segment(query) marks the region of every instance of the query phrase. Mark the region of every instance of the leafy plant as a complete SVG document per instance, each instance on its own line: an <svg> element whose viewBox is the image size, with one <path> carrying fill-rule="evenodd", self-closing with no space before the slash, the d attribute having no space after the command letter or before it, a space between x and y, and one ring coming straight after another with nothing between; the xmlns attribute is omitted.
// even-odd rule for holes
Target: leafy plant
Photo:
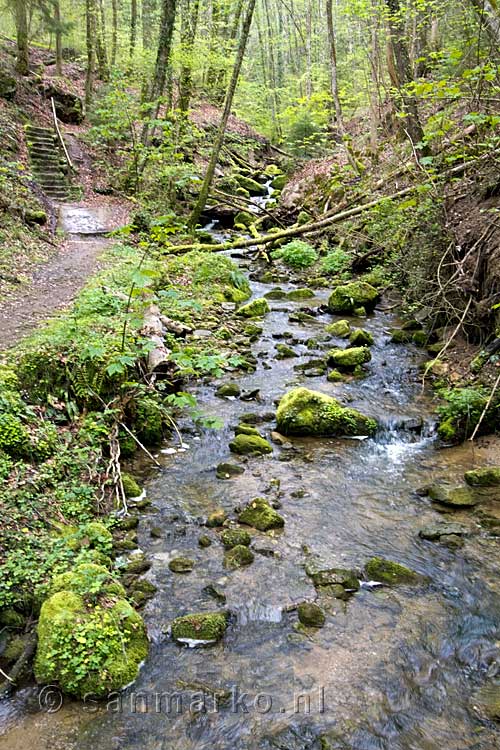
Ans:
<svg viewBox="0 0 500 750"><path fill-rule="evenodd" d="M272 253L273 257L280 260L286 265L296 269L307 268L313 265L318 259L318 255L313 246L306 242L301 240L294 240L276 250Z"/></svg>

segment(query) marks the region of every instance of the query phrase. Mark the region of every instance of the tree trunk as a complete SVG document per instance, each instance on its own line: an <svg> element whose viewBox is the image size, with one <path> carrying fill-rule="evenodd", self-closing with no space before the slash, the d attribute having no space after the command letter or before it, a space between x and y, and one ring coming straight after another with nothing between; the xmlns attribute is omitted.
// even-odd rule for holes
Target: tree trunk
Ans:
<svg viewBox="0 0 500 750"><path fill-rule="evenodd" d="M275 135L280 142L282 136L280 124L278 117L280 110L280 105L279 96L277 88L276 65L274 54L274 49L275 43L273 37L273 27L269 5L269 0L264 0L264 7L266 18L266 23L268 35L268 48L269 64L272 104L272 116Z"/></svg>
<svg viewBox="0 0 500 750"><path fill-rule="evenodd" d="M112 0L112 29L111 52L111 64L113 68L116 62L117 48L118 24L118 0Z"/></svg>
<svg viewBox="0 0 500 750"><path fill-rule="evenodd" d="M167 78L167 74L170 64L170 58L175 21L177 0L163 0L157 53L153 78L147 99L153 106L150 113L155 117L158 113L160 106L159 100L163 95ZM146 122L141 135L141 142L147 145L150 130L149 126Z"/></svg>
<svg viewBox="0 0 500 750"><path fill-rule="evenodd" d="M59 77L63 75L62 41L62 32L60 8L60 4L59 0L54 0L54 10L55 32L56 61L56 73Z"/></svg>
<svg viewBox="0 0 500 750"><path fill-rule="evenodd" d="M404 129L411 142L414 149L418 143L423 142L423 132L419 117L416 98L404 88L412 81L412 74L409 54L404 34L404 26L401 15L399 0L384 0L389 10L389 31L399 88L404 113L406 116L404 122ZM426 149L421 149L422 154Z"/></svg>
<svg viewBox="0 0 500 750"><path fill-rule="evenodd" d="M181 8L181 30L180 35L182 54L185 61L181 67L179 82L179 95L178 108L183 115L187 114L192 93L193 82L192 77L193 59L192 59L196 35L199 12L200 0L183 0Z"/></svg>
<svg viewBox="0 0 500 750"><path fill-rule="evenodd" d="M335 119L339 133L343 135L345 131L340 100L338 90L338 79L337 64L336 43L333 16L332 0L326 0L326 12L330 62L330 75L331 91L334 107L335 115Z"/></svg>
<svg viewBox="0 0 500 750"><path fill-rule="evenodd" d="M221 149L224 141L226 128L229 118L243 60L251 27L256 0L248 0L248 3L243 23L237 54L225 99L223 113L208 167L198 199L190 217L188 224L191 229L195 229L199 221L202 212L205 206L215 171Z"/></svg>
<svg viewBox="0 0 500 750"><path fill-rule="evenodd" d="M144 50L148 50L151 48L153 41L153 33L152 35L154 17L156 9L156 0L142 0L142 44Z"/></svg>
<svg viewBox="0 0 500 750"><path fill-rule="evenodd" d="M109 70L106 43L106 37L105 16L103 0L97 0L96 15L96 50L97 54L99 78L104 81L109 80Z"/></svg>
<svg viewBox="0 0 500 750"><path fill-rule="evenodd" d="M16 0L15 11L15 16L17 43L17 54L16 71L22 75L27 75L29 72L29 59L28 36L28 29L27 6L26 0Z"/></svg>
<svg viewBox="0 0 500 750"><path fill-rule="evenodd" d="M137 0L131 0L131 9L130 30L129 53L129 57L132 58L134 54L136 45L137 31L137 21L138 9Z"/></svg>
<svg viewBox="0 0 500 750"><path fill-rule="evenodd" d="M87 109L90 105L92 100L95 57L95 41L96 23L95 0L86 0L86 41L87 63L85 86L85 102Z"/></svg>

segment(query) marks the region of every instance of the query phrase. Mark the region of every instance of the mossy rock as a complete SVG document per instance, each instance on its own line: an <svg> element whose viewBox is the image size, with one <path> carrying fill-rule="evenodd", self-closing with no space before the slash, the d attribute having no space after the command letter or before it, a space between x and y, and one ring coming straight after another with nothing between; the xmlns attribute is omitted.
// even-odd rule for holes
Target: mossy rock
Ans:
<svg viewBox="0 0 500 750"><path fill-rule="evenodd" d="M351 327L349 321L345 320L340 320L327 325L325 328L326 332L336 337L343 338L349 337L351 331Z"/></svg>
<svg viewBox="0 0 500 750"><path fill-rule="evenodd" d="M111 573L106 567L91 562L87 562L78 565L73 569L57 575L53 577L49 589L50 595L63 591L72 592L81 596L85 596L89 594L110 594L121 597L125 597L125 591L119 582L114 579Z"/></svg>
<svg viewBox="0 0 500 750"><path fill-rule="evenodd" d="M204 549L210 547L212 544L212 540L208 535L204 534L202 534L198 539L198 546Z"/></svg>
<svg viewBox="0 0 500 750"><path fill-rule="evenodd" d="M227 515L226 511L222 508L217 508L209 514L205 525L210 528L215 528L223 526L227 519Z"/></svg>
<svg viewBox="0 0 500 750"><path fill-rule="evenodd" d="M136 481L130 474L126 473L122 473L122 479L123 487L125 494L127 498L133 498L141 496L141 489L139 485Z"/></svg>
<svg viewBox="0 0 500 750"><path fill-rule="evenodd" d="M272 453L272 446L267 440L257 435L252 434L252 435L239 434L230 442L229 447L232 452L238 455L252 455L257 456Z"/></svg>
<svg viewBox="0 0 500 750"><path fill-rule="evenodd" d="M304 388L296 388L282 397L276 415L278 431L285 436L308 436L317 437L367 435L371 435L378 429L375 421L354 409L344 407L336 400L322 393Z"/></svg>
<svg viewBox="0 0 500 750"><path fill-rule="evenodd" d="M10 639L5 648L1 654L1 659L7 661L8 663L17 661L20 658L24 651L26 646L26 637L17 635Z"/></svg>
<svg viewBox="0 0 500 750"><path fill-rule="evenodd" d="M254 498L238 516L239 522L261 531L266 531L283 527L285 522L282 516L280 516L264 498Z"/></svg>
<svg viewBox="0 0 500 750"><path fill-rule="evenodd" d="M216 477L219 479L228 480L236 477L242 475L245 471L244 467L234 464L227 462L223 462L217 465L216 472Z"/></svg>
<svg viewBox="0 0 500 750"><path fill-rule="evenodd" d="M300 288L291 291L287 293L287 299L294 301L298 301L306 299L310 299L315 297L315 294L313 290L308 288Z"/></svg>
<svg viewBox="0 0 500 750"><path fill-rule="evenodd" d="M236 545L225 553L223 564L225 569L233 570L251 564L254 560L254 554L246 545Z"/></svg>
<svg viewBox="0 0 500 750"><path fill-rule="evenodd" d="M374 343L374 338L371 333L365 330L360 328L356 328L350 333L349 340L352 346L355 347L372 346Z"/></svg>
<svg viewBox="0 0 500 750"><path fill-rule="evenodd" d="M249 228L256 220L256 215L246 211L241 211L234 217L234 226L237 227Z"/></svg>
<svg viewBox="0 0 500 750"><path fill-rule="evenodd" d="M366 310L372 310L376 305L380 296L378 290L369 284L361 281L354 281L339 286L332 291L328 300L328 307L331 312L336 313L346 313L353 312L362 306Z"/></svg>
<svg viewBox="0 0 500 750"><path fill-rule="evenodd" d="M451 536L458 537L466 536L470 533L468 528L462 524L456 523L433 523L435 524L430 524L419 530L419 537L422 539L435 542L436 541L440 541L443 537L447 537Z"/></svg>
<svg viewBox="0 0 500 750"><path fill-rule="evenodd" d="M335 383L337 383L343 381L345 376L338 370L337 369L333 369L328 373L327 378L328 382Z"/></svg>
<svg viewBox="0 0 500 750"><path fill-rule="evenodd" d="M81 698L90 694L96 697L104 696L136 680L140 665L148 654L148 641L143 619L124 598L103 606L87 607L81 595L70 591L61 591L54 594L43 603L37 628L38 642L34 666L35 677L38 683L57 683L63 691Z"/></svg>
<svg viewBox="0 0 500 750"><path fill-rule="evenodd" d="M448 506L456 508L466 508L473 507L480 503L481 499L477 496L474 493L469 487L465 486L454 487L443 484L436 483L427 488L427 493L432 501Z"/></svg>
<svg viewBox="0 0 500 750"><path fill-rule="evenodd" d="M200 613L190 614L177 618L172 622L171 631L173 639L180 643L186 643L199 642L200 644L210 644L221 640L224 635L228 625L228 614L225 612L213 612L211 613Z"/></svg>
<svg viewBox="0 0 500 750"><path fill-rule="evenodd" d="M226 383L219 386L216 391L216 396L223 398L235 397L239 396L241 391L238 383L230 382L231 383Z"/></svg>
<svg viewBox="0 0 500 750"><path fill-rule="evenodd" d="M263 333L263 327L253 323L249 323L249 324L245 326L244 331L245 336L248 336L252 342L255 340Z"/></svg>
<svg viewBox="0 0 500 750"><path fill-rule="evenodd" d="M428 334L424 331L415 331L411 337L412 342L418 347L422 348L426 346L428 342Z"/></svg>
<svg viewBox="0 0 500 750"><path fill-rule="evenodd" d="M307 627L322 628L325 623L325 616L323 611L316 603L304 602L298 605L298 617L301 624Z"/></svg>
<svg viewBox="0 0 500 750"><path fill-rule="evenodd" d="M284 188L287 183L288 179L286 174L280 174L275 177L271 183L271 187L276 191L280 191Z"/></svg>
<svg viewBox="0 0 500 750"><path fill-rule="evenodd" d="M280 288L276 288L271 290L264 295L266 299L275 300L279 300L284 299L287 297L287 293L283 290Z"/></svg>
<svg viewBox="0 0 500 750"><path fill-rule="evenodd" d="M247 190L250 196L267 196L267 190L266 186L249 177L242 175L236 175L236 181L238 182L239 186Z"/></svg>
<svg viewBox="0 0 500 750"><path fill-rule="evenodd" d="M185 574L190 573L193 569L195 565L195 561L189 558L181 556L173 559L169 562L168 566L171 571L175 573L181 574Z"/></svg>
<svg viewBox="0 0 500 750"><path fill-rule="evenodd" d="M464 477L467 484L473 487L500 487L500 467L485 467L482 468L465 472Z"/></svg>
<svg viewBox="0 0 500 750"><path fill-rule="evenodd" d="M422 576L414 571L398 563L379 557L373 557L365 564L365 572L368 578L372 580L390 585L403 584L415 584L423 581Z"/></svg>
<svg viewBox="0 0 500 750"><path fill-rule="evenodd" d="M310 577L313 583L316 588L341 586L346 592L354 592L359 590L360 586L356 570L333 567L322 568L320 564L312 562L306 565L305 570L306 574Z"/></svg>
<svg viewBox="0 0 500 750"><path fill-rule="evenodd" d="M371 352L367 346L359 346L357 347L350 347L346 349L334 349L329 352L327 356L328 364L340 370L345 370L350 371L359 366L371 361Z"/></svg>
<svg viewBox="0 0 500 750"><path fill-rule="evenodd" d="M255 435L261 437L262 437L256 427L246 423L242 422L236 426L234 431L236 435L244 435L251 436Z"/></svg>
<svg viewBox="0 0 500 750"><path fill-rule="evenodd" d="M277 353L277 359L282 359L295 358L298 356L296 352L286 344L280 343L275 346Z"/></svg>
<svg viewBox="0 0 500 750"><path fill-rule="evenodd" d="M258 298L237 309L237 313L240 317L251 318L258 318L263 316L270 312L270 308L267 299L263 298Z"/></svg>
<svg viewBox="0 0 500 750"><path fill-rule="evenodd" d="M221 535L221 541L226 549L231 549L237 546L249 546L251 542L251 536L249 532L243 529L235 528L224 530Z"/></svg>
<svg viewBox="0 0 500 750"><path fill-rule="evenodd" d="M391 343L402 344L410 343L412 340L412 333L409 331L401 329L394 329L390 332L391 336Z"/></svg>
<svg viewBox="0 0 500 750"><path fill-rule="evenodd" d="M0 616L0 625L10 628L15 629L19 629L25 627L26 617L12 608L1 609Z"/></svg>

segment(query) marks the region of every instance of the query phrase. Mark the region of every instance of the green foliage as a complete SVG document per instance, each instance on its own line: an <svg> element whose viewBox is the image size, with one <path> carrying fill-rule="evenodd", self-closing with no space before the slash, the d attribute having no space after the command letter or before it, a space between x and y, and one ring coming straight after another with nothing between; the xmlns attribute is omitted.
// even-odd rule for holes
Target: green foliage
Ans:
<svg viewBox="0 0 500 750"><path fill-rule="evenodd" d="M338 274L345 270L349 265L351 261L351 255L340 247L338 247L328 252L328 253L321 261L321 267L323 272L329 274Z"/></svg>
<svg viewBox="0 0 500 750"><path fill-rule="evenodd" d="M438 413L441 419L441 424L439 428L439 434L444 439L458 441L465 439L471 436L487 404L488 398L488 392L483 387L465 387L442 390L438 394L444 399L446 403L438 407ZM485 433L497 427L500 411L500 402L493 401L490 405L481 424L480 432Z"/></svg>
<svg viewBox="0 0 500 750"><path fill-rule="evenodd" d="M296 269L307 268L311 266L317 261L318 257L317 253L313 246L306 242L301 240L294 240L272 252L273 257L280 260L286 265Z"/></svg>
<svg viewBox="0 0 500 750"><path fill-rule="evenodd" d="M19 418L12 414L6 413L0 413L0 449L14 457L25 455L29 448L29 435L25 427Z"/></svg>

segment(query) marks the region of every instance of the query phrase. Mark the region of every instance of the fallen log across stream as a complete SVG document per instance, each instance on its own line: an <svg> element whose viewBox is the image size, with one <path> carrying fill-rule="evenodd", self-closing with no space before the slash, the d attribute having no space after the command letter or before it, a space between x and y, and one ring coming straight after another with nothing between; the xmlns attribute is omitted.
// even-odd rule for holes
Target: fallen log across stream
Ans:
<svg viewBox="0 0 500 750"><path fill-rule="evenodd" d="M422 183L418 183L407 187L391 194L381 196L376 199L336 213L331 213L321 219L301 225L255 237L238 239L230 242L217 245L200 243L193 243L186 245L171 245L167 247L170 254L182 254L195 250L205 250L213 252L219 252L231 249L240 249L265 245L273 243L279 240L309 235L334 224L359 215L387 200L397 200L411 194L422 187ZM491 156L491 152L441 173L441 177L448 178L459 175L466 171L468 167L473 166L479 161Z"/></svg>

